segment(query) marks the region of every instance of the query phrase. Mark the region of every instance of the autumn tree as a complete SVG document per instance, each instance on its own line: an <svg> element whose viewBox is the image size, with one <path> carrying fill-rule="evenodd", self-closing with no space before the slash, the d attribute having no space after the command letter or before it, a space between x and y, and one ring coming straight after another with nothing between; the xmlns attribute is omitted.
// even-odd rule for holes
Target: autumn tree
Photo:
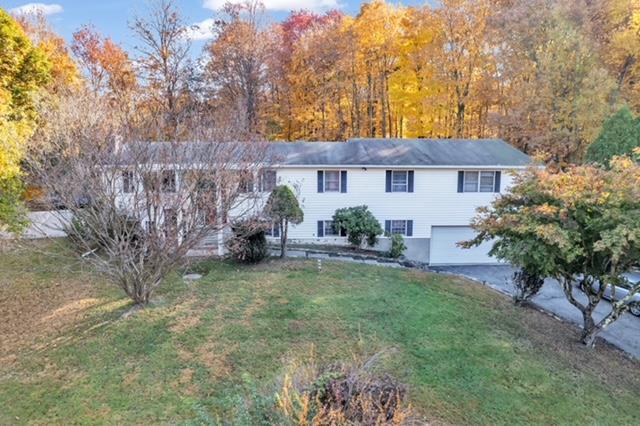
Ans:
<svg viewBox="0 0 640 426"><path fill-rule="evenodd" d="M264 16L264 6L261 1L250 0L237 3L226 3L222 10L222 16L217 20L214 28L216 33L216 39L206 47L207 61L204 73L204 77L212 91L212 96L217 99L218 104L226 104L235 107L250 133L261 133L260 120L262 113L262 104L266 89L265 72L270 38L268 32L262 27Z"/></svg>
<svg viewBox="0 0 640 426"><path fill-rule="evenodd" d="M187 29L182 16L174 0L152 0L150 4L149 15L145 17L136 17L130 26L140 42L135 46L138 53L139 72L145 84L146 106L149 110L147 115L152 121L149 127L150 131L155 128L160 129L157 137L164 140L175 140L179 135L179 129L184 110L181 100L189 70L187 66L190 44L186 34Z"/></svg>
<svg viewBox="0 0 640 426"><path fill-rule="evenodd" d="M499 23L500 39L507 41L499 58L504 79L510 83L501 88L504 97L502 111L494 117L498 128L498 134L527 153L546 152L552 162L560 163L581 161L588 145L596 138L603 120L610 114L609 98L614 87L613 80L597 57L593 55L595 46L577 21L573 18L576 12L560 3L537 1L516 1Z"/></svg>
<svg viewBox="0 0 640 426"><path fill-rule="evenodd" d="M600 319L593 318L607 288L626 284L630 285L622 274L638 263L640 252L640 165L627 157L619 157L612 160L610 169L590 165L574 166L565 170L532 168L517 177L510 192L496 199L490 207L482 209L472 224L479 236L463 245L468 247L482 242L496 240L490 254L542 277L551 277L558 281L568 301L581 312L583 319L582 343L593 347L597 335L630 308L634 295L640 291L640 285L633 286L628 295L612 303L610 311ZM579 286L585 290L586 296L580 293Z"/></svg>
<svg viewBox="0 0 640 426"><path fill-rule="evenodd" d="M43 14L42 13L21 15L16 18L18 22L31 42L41 50L51 65L51 77L46 88L48 93L56 96L79 88L82 83L80 73L65 41L62 37L55 33Z"/></svg>
<svg viewBox="0 0 640 426"><path fill-rule="evenodd" d="M21 198L23 187L21 180L22 174L21 164L28 140L35 130L37 117L37 97L51 81L52 65L44 51L32 43L18 23L9 15L0 8L0 184L0 230L19 231L24 223L24 219Z"/></svg>
<svg viewBox="0 0 640 426"><path fill-rule="evenodd" d="M612 77L615 81L615 91L609 100L613 106L620 101L625 102L633 107L636 113L640 113L640 82L640 3L636 0L597 0L588 5L589 20L592 24L590 31L605 65L610 71Z"/></svg>

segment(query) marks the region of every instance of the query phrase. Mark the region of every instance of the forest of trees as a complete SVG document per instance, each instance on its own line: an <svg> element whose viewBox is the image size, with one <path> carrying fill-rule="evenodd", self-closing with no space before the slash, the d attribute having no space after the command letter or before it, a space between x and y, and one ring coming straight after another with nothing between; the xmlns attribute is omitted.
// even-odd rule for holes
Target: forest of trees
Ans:
<svg viewBox="0 0 640 426"><path fill-rule="evenodd" d="M66 136L91 124L96 135L124 137L133 140L342 140L361 137L428 138L501 138L530 154L544 153L550 163L581 163L606 122L637 126L640 109L640 0L444 0L433 6L407 7L376 0L363 4L355 17L334 10L323 13L293 11L283 20L275 23L258 0L228 3L213 18L212 39L197 53L188 37L194 28L188 25L175 0L151 0L143 15L127 17L135 47L129 52L91 26L81 27L68 42L54 32L42 16L13 16L0 10L0 218L18 217L15 201L23 194L28 176L23 160L29 149L43 149L65 129ZM104 114L93 122L89 114L105 108L110 128L105 124ZM622 109L626 120L611 120ZM607 146L609 136L602 136L601 145Z"/></svg>

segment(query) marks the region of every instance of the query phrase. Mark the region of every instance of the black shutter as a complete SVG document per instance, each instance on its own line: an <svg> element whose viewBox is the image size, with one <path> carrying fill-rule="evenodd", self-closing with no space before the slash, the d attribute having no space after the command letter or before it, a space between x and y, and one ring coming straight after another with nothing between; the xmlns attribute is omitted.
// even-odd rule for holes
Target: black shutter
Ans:
<svg viewBox="0 0 640 426"><path fill-rule="evenodd" d="M499 193L501 188L501 173L500 171L496 171L495 173L494 188L494 192Z"/></svg>
<svg viewBox="0 0 640 426"><path fill-rule="evenodd" d="M407 220L406 234L409 238L410 237L413 235L413 220Z"/></svg>
<svg viewBox="0 0 640 426"><path fill-rule="evenodd" d="M340 236L342 237L346 237L347 235L346 229L344 227L340 227Z"/></svg>
<svg viewBox="0 0 640 426"><path fill-rule="evenodd" d="M386 187L385 191L387 192L391 192L392 173L392 171L391 170L387 170L386 173Z"/></svg>
<svg viewBox="0 0 640 426"><path fill-rule="evenodd" d="M317 237L324 237L324 222L322 221L318 221L317 224Z"/></svg>
<svg viewBox="0 0 640 426"><path fill-rule="evenodd" d="M275 222L273 226L273 237L280 237L280 223Z"/></svg>
<svg viewBox="0 0 640 426"><path fill-rule="evenodd" d="M414 193L414 171L412 170L410 171L408 171L408 192L412 193L413 191Z"/></svg>
<svg viewBox="0 0 640 426"><path fill-rule="evenodd" d="M391 232L391 221L389 220L385 220L385 232L386 234L390 234Z"/></svg>
<svg viewBox="0 0 640 426"><path fill-rule="evenodd" d="M324 191L324 181L323 183L324 174L322 170L318 170L317 173L317 192L319 193L323 193Z"/></svg>
<svg viewBox="0 0 640 426"><path fill-rule="evenodd" d="M458 179L457 192L461 193L463 192L464 184L464 171L458 171Z"/></svg>
<svg viewBox="0 0 640 426"><path fill-rule="evenodd" d="M341 174L341 191L342 193L346 193L347 191L347 172L348 171L344 170L340 172Z"/></svg>

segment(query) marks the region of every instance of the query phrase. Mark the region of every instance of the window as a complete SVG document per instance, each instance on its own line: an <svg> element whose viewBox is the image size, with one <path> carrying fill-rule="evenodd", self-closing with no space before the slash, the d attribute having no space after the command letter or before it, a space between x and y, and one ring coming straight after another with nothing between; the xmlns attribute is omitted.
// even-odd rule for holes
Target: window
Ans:
<svg viewBox="0 0 640 426"><path fill-rule="evenodd" d="M161 191L164 192L176 192L176 176L174 170L166 170L162 172Z"/></svg>
<svg viewBox="0 0 640 426"><path fill-rule="evenodd" d="M240 173L239 184L239 191L242 193L248 193L253 192L254 187L253 182L253 176L251 172L242 172Z"/></svg>
<svg viewBox="0 0 640 426"><path fill-rule="evenodd" d="M324 221L324 235L327 236L339 236L339 231L338 233L336 229L333 221Z"/></svg>
<svg viewBox="0 0 640 426"><path fill-rule="evenodd" d="M133 172L128 170L122 172L123 188L123 192L126 193L131 193L134 191L134 187Z"/></svg>
<svg viewBox="0 0 640 426"><path fill-rule="evenodd" d="M393 234L397 234L409 237L413 237L413 220L385 220L385 226L384 228L387 235Z"/></svg>
<svg viewBox="0 0 640 426"><path fill-rule="evenodd" d="M327 220L323 221L321 220L317 222L317 237L342 237L346 236L346 230L343 228L337 229L333 220Z"/></svg>
<svg viewBox="0 0 640 426"><path fill-rule="evenodd" d="M482 171L484 172L480 172L480 187L479 192L494 192L495 184L495 172L488 172Z"/></svg>
<svg viewBox="0 0 640 426"><path fill-rule="evenodd" d="M464 192L495 192L496 176L496 172L492 171L484 171L480 172L476 171L464 171Z"/></svg>
<svg viewBox="0 0 640 426"><path fill-rule="evenodd" d="M405 220L392 220L391 223L391 234L395 234L406 235L407 233L407 221Z"/></svg>
<svg viewBox="0 0 640 426"><path fill-rule="evenodd" d="M340 171L324 171L324 192L340 192Z"/></svg>
<svg viewBox="0 0 640 426"><path fill-rule="evenodd" d="M391 185L392 192L408 192L408 171L392 171L392 187Z"/></svg>
<svg viewBox="0 0 640 426"><path fill-rule="evenodd" d="M269 225L265 231L265 235L271 237L280 237L280 224L276 222L272 222L270 226Z"/></svg>
<svg viewBox="0 0 640 426"><path fill-rule="evenodd" d="M479 172L464 172L464 192L478 192L478 184Z"/></svg>
<svg viewBox="0 0 640 426"><path fill-rule="evenodd" d="M260 178L261 190L263 192L271 192L275 188L277 181L277 174L275 170L263 170L261 173L261 180Z"/></svg>

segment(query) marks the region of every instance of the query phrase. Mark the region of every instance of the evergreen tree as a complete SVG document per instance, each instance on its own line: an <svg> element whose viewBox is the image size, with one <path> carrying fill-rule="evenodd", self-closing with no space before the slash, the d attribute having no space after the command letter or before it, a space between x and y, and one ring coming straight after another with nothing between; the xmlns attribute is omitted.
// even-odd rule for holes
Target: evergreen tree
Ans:
<svg viewBox="0 0 640 426"><path fill-rule="evenodd" d="M631 154L634 148L640 147L640 120L634 118L632 113L629 108L625 106L612 116L605 122L597 139L588 148L586 157L586 161L590 163L597 163L607 165L613 156Z"/></svg>

